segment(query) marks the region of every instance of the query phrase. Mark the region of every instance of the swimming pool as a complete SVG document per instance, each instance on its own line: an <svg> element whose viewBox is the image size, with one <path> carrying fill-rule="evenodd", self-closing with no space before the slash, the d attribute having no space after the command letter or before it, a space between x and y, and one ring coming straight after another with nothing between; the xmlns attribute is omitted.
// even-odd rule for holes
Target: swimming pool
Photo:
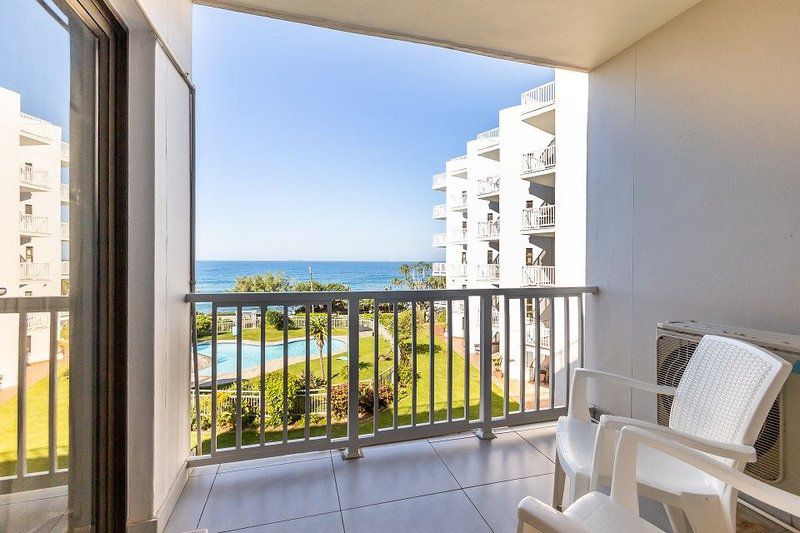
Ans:
<svg viewBox="0 0 800 533"><path fill-rule="evenodd" d="M236 371L236 341L217 341L217 371L219 375ZM260 366L260 344L242 342L242 371ZM283 343L277 344L266 344L265 349L265 361L283 360ZM295 339L288 342L288 356L291 358L305 355L305 339ZM348 345L344 340L334 338L331 345L332 353L342 352ZM198 353L211 357L211 342L200 342L198 346ZM317 357L319 352L313 340L310 344L311 357ZM200 370L200 374L204 376L211 376L211 366ZM323 354L327 355L327 341L323 347Z"/></svg>

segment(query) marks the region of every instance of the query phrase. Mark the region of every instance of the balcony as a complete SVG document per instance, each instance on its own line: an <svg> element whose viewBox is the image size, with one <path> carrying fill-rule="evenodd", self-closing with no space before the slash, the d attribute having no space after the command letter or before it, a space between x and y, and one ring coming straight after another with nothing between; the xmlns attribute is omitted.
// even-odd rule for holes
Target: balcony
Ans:
<svg viewBox="0 0 800 533"><path fill-rule="evenodd" d="M491 201L495 201L499 200L500 188L500 175L494 175L481 178L477 183L477 189L476 194L478 198Z"/></svg>
<svg viewBox="0 0 800 533"><path fill-rule="evenodd" d="M29 313L26 318L26 329L29 334L35 331L45 329L49 326L50 318L48 313Z"/></svg>
<svg viewBox="0 0 800 533"><path fill-rule="evenodd" d="M500 271L499 264L487 264L485 265L477 265L476 272L476 278L480 281L484 281L495 282L499 281L499 277Z"/></svg>
<svg viewBox="0 0 800 533"><path fill-rule="evenodd" d="M447 268L447 264L443 262L434 262L432 265L432 276L442 277L446 276Z"/></svg>
<svg viewBox="0 0 800 533"><path fill-rule="evenodd" d="M554 143L544 149L529 153L522 154L521 178L552 187L555 186L556 146Z"/></svg>
<svg viewBox="0 0 800 533"><path fill-rule="evenodd" d="M453 263L448 265L451 277L466 277L467 273L467 263Z"/></svg>
<svg viewBox="0 0 800 533"><path fill-rule="evenodd" d="M555 236L555 205L546 204L541 206L523 209L522 218L521 233L530 235Z"/></svg>
<svg viewBox="0 0 800 533"><path fill-rule="evenodd" d="M433 235L433 247L446 247L447 243L446 233L437 233Z"/></svg>
<svg viewBox="0 0 800 533"><path fill-rule="evenodd" d="M44 120L25 113L20 113L20 145L26 146L33 145L43 145L52 143L50 123Z"/></svg>
<svg viewBox="0 0 800 533"><path fill-rule="evenodd" d="M38 192L50 190L50 185L49 172L42 169L36 169L28 165L20 165L19 172L19 177L20 187L24 190L32 192Z"/></svg>
<svg viewBox="0 0 800 533"><path fill-rule="evenodd" d="M69 143L61 141L60 146L60 156L62 163L69 163L70 157L70 152Z"/></svg>
<svg viewBox="0 0 800 533"><path fill-rule="evenodd" d="M61 183L60 186L60 199L61 203L69 203L69 184Z"/></svg>
<svg viewBox="0 0 800 533"><path fill-rule="evenodd" d="M447 209L446 204L438 204L433 206L432 213L432 218L440 220L447 218Z"/></svg>
<svg viewBox="0 0 800 533"><path fill-rule="evenodd" d="M65 278L69 277L69 272L70 262L68 261L61 261L61 277Z"/></svg>
<svg viewBox="0 0 800 533"><path fill-rule="evenodd" d="M70 235L70 226L68 222L61 222L60 224L60 228L61 240L68 240Z"/></svg>
<svg viewBox="0 0 800 533"><path fill-rule="evenodd" d="M543 287L555 285L555 266L548 266L534 265L532 266L526 266L522 267L522 274L521 285L524 287Z"/></svg>
<svg viewBox="0 0 800 533"><path fill-rule="evenodd" d="M467 193L465 190L460 193L451 195L449 198L448 203L450 210L455 211L463 211L467 210Z"/></svg>
<svg viewBox="0 0 800 533"><path fill-rule="evenodd" d="M45 281L50 279L49 263L31 262L19 262L19 277L20 281Z"/></svg>
<svg viewBox="0 0 800 533"><path fill-rule="evenodd" d="M447 161L446 165L447 173L453 177L462 178L466 178L468 171L468 159L466 155L462 155L451 159Z"/></svg>
<svg viewBox="0 0 800 533"><path fill-rule="evenodd" d="M450 231L450 244L466 244L467 240L467 229L458 229Z"/></svg>
<svg viewBox="0 0 800 533"><path fill-rule="evenodd" d="M40 236L49 235L49 219L45 216L37 216L32 214L20 213L19 216L19 226L20 234L26 236Z"/></svg>
<svg viewBox="0 0 800 533"><path fill-rule="evenodd" d="M491 221L481 222L478 225L478 239L484 241L495 241L499 239L500 235L500 219Z"/></svg>
<svg viewBox="0 0 800 533"><path fill-rule="evenodd" d="M433 176L432 181L432 186L433 190L441 191L446 190L446 181L447 173L440 173Z"/></svg>
<svg viewBox="0 0 800 533"><path fill-rule="evenodd" d="M555 107L556 89L555 80L526 92L521 95L521 119L525 122L535 127L551 134L555 134Z"/></svg>
<svg viewBox="0 0 800 533"><path fill-rule="evenodd" d="M484 132L477 134L478 147L477 145L477 154L495 161L499 161L500 157L500 128L495 128Z"/></svg>

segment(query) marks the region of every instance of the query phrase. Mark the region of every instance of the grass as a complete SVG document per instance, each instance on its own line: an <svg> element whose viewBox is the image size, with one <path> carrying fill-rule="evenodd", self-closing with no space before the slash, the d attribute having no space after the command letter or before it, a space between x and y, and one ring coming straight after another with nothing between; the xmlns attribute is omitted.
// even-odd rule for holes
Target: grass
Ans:
<svg viewBox="0 0 800 533"><path fill-rule="evenodd" d="M282 329L276 329L274 326L267 324L265 328L265 334L266 342L273 342L282 341L284 333ZM243 340L260 343L261 333L260 328L250 328L242 330L242 336ZM305 328L289 329L288 334L289 339L301 338L305 338ZM236 336L229 332L217 334L218 340L235 340ZM347 334L347 329L332 329L333 336L343 335ZM202 342L211 340L210 336L198 337L198 341Z"/></svg>
<svg viewBox="0 0 800 533"><path fill-rule="evenodd" d="M44 377L31 385L27 390L26 404L27 408L26 418L27 428L26 435L27 472L47 471L49 467L48 448L48 377ZM15 474L17 458L17 397L15 396L0 405L0 477ZM58 369L57 394L57 443L58 463L60 468L66 468L68 463L69 415L69 379L68 366L64 365Z"/></svg>

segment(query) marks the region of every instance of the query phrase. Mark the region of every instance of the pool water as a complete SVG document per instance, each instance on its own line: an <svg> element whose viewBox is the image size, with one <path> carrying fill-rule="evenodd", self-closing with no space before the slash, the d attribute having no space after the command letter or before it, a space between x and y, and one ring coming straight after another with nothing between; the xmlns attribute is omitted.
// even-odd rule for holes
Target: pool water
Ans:
<svg viewBox="0 0 800 533"><path fill-rule="evenodd" d="M236 372L236 341L217 341L217 369L218 375ZM243 371L260 366L261 350L260 345L242 342L242 367ZM284 347L282 342L278 344L266 344L265 349L265 361L282 360ZM305 339L297 339L288 341L288 357L305 356L306 352ZM332 353L342 352L348 345L344 340L334 338L331 345ZM198 346L198 353L211 357L211 342L200 342ZM312 340L310 344L311 357L318 356L318 347ZM199 371L202 376L211 376L211 366ZM328 347L326 342L323 347L323 354L327 355Z"/></svg>

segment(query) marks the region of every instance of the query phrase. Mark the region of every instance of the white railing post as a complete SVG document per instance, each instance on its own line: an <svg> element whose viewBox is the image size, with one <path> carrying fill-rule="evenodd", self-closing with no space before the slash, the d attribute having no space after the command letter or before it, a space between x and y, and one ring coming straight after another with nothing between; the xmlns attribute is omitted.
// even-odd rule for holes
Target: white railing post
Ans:
<svg viewBox="0 0 800 533"><path fill-rule="evenodd" d="M491 296L487 295L481 295L480 300L480 372L480 417L481 425L476 434L481 440L487 440L495 438L492 428L492 355L491 351L492 343L492 319Z"/></svg>
<svg viewBox="0 0 800 533"><path fill-rule="evenodd" d="M348 402L347 445L341 452L343 459L352 459L364 457L359 447L359 364L359 301L357 297L348 299L348 374ZM373 399L377 403L377 393Z"/></svg>

